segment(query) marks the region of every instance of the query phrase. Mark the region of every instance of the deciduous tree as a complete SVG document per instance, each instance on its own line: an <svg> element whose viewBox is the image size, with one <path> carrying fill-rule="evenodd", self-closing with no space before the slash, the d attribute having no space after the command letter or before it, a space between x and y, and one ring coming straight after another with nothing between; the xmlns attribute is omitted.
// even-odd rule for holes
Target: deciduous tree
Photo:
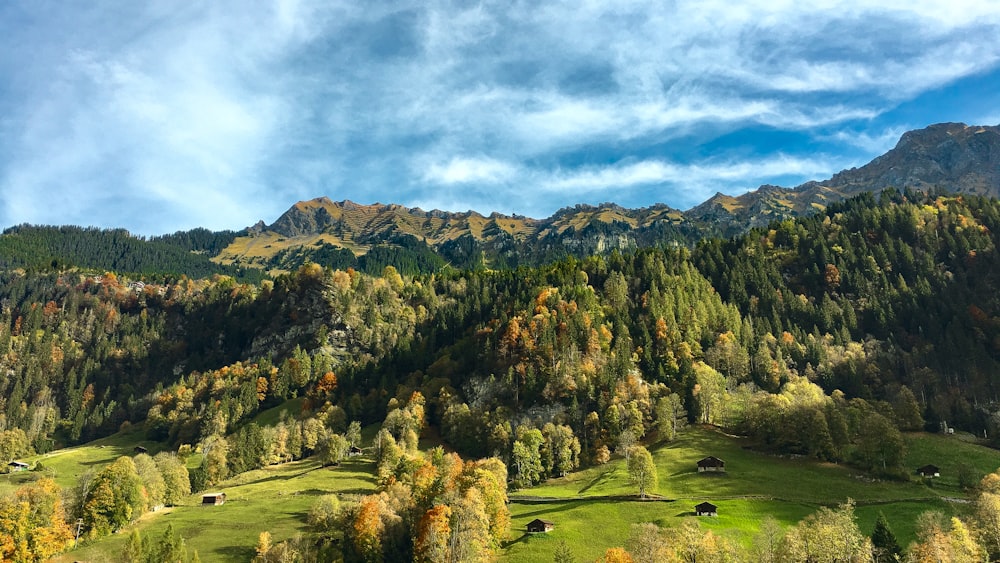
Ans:
<svg viewBox="0 0 1000 563"><path fill-rule="evenodd" d="M656 467L649 451L644 446L633 446L632 450L627 466L629 476L633 483L637 485L639 492L641 498L645 498L648 491L656 489L658 480Z"/></svg>

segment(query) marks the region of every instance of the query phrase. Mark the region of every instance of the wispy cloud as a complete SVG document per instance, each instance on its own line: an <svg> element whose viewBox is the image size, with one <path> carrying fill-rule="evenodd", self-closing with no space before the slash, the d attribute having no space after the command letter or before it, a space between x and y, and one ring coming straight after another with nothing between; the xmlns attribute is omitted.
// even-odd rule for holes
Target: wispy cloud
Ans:
<svg viewBox="0 0 1000 563"><path fill-rule="evenodd" d="M538 215L588 196L639 206L659 200L679 206L716 190L750 189L759 183L826 175L891 146L903 129L955 117L944 103L928 103L926 115L893 118L894 109L970 78L1000 73L1000 7L990 0L853 2L770 0L697 2L548 2L543 6L487 2L461 6L442 0L360 4L322 0L271 0L250 4L230 0L201 4L95 2L78 5L13 0L0 10L0 221L121 225L147 234L192 227L233 228L276 217L295 200L320 195L364 201L438 202L461 208L471 204ZM753 141L752 131L782 132L808 143L777 144ZM966 115L994 115L994 96Z"/></svg>
<svg viewBox="0 0 1000 563"><path fill-rule="evenodd" d="M430 183L451 184L482 183L491 184L505 181L512 177L516 170L512 165L487 158L454 158L444 164L432 164L423 176L423 180Z"/></svg>

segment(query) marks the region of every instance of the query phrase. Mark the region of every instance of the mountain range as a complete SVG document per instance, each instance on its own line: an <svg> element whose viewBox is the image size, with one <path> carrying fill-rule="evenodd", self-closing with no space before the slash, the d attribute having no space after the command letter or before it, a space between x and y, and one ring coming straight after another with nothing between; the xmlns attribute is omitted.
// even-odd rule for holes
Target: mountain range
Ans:
<svg viewBox="0 0 1000 563"><path fill-rule="evenodd" d="M281 271L293 268L307 260L336 266L373 267L396 260L419 267L449 263L457 267L508 267L526 263L535 263L570 254L578 256L659 244L687 244L707 236L729 237L779 220L806 215L864 192L880 192L886 188L947 191L1000 197L1000 127L944 123L905 133L894 148L861 167L845 170L824 181L811 181L792 188L765 185L737 197L720 193L685 212L662 204L631 210L612 203L567 207L544 219L494 213L487 216L471 211L460 213L410 208L394 204L362 204L323 197L295 204L272 224L259 223L245 230L213 258L221 264ZM378 249L378 258L371 256L367 265L362 257Z"/></svg>
<svg viewBox="0 0 1000 563"><path fill-rule="evenodd" d="M894 148L861 167L844 170L823 181L812 181L793 188L765 185L737 197L719 193L685 212L662 204L631 210L612 203L567 207L544 219L494 213L430 211L393 204L362 204L323 197L295 204L271 224L261 222L237 232L197 229L146 239L134 237L125 230L21 225L7 228L0 237L0 268L49 269L69 266L142 275L184 274L195 278L221 273L249 281L294 270L307 263L379 274L389 264L404 274L429 273L447 266L462 269L497 269L539 265L570 256L580 257L654 246L691 246L705 238L729 238L776 221L811 215L834 203L868 192L878 193L888 188L1000 196L1000 126L969 126L959 123L944 123L905 133Z"/></svg>

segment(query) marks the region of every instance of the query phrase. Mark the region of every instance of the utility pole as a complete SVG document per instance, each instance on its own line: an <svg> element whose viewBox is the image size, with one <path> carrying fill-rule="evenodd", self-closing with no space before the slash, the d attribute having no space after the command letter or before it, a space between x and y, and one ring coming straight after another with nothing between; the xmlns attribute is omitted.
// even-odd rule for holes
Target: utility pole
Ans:
<svg viewBox="0 0 1000 563"><path fill-rule="evenodd" d="M78 546L79 537L83 522L83 518L78 518L76 523L77 525L75 540L74 549Z"/></svg>

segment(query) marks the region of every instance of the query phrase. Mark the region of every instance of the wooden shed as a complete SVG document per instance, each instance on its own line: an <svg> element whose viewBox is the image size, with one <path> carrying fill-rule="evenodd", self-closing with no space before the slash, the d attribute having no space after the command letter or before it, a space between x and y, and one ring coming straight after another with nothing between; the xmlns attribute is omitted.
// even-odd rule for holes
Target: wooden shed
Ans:
<svg viewBox="0 0 1000 563"><path fill-rule="evenodd" d="M713 456L709 456L702 459L697 462L698 472L725 472L725 462L719 458Z"/></svg>
<svg viewBox="0 0 1000 563"><path fill-rule="evenodd" d="M932 464L928 464L917 469L916 472L919 475L923 477L928 478L940 477L940 468Z"/></svg>
<svg viewBox="0 0 1000 563"><path fill-rule="evenodd" d="M29 464L19 461L12 461L8 463L9 471L14 472L27 470L29 468Z"/></svg>
<svg viewBox="0 0 1000 563"><path fill-rule="evenodd" d="M717 516L717 506L711 503L706 501L699 504L695 506L695 512L696 516L709 516L713 517Z"/></svg>
<svg viewBox="0 0 1000 563"><path fill-rule="evenodd" d="M210 493L202 495L202 504L203 506L207 505L211 506L220 505L224 504L226 500L226 494L221 492L216 493Z"/></svg>
<svg viewBox="0 0 1000 563"><path fill-rule="evenodd" d="M546 520L539 519L535 519L527 524L527 532L532 533L542 533L552 531L554 528L554 523Z"/></svg>
<svg viewBox="0 0 1000 563"><path fill-rule="evenodd" d="M138 445L134 447L134 453L137 454L143 454L148 453L148 451L146 447L139 445Z"/></svg>

